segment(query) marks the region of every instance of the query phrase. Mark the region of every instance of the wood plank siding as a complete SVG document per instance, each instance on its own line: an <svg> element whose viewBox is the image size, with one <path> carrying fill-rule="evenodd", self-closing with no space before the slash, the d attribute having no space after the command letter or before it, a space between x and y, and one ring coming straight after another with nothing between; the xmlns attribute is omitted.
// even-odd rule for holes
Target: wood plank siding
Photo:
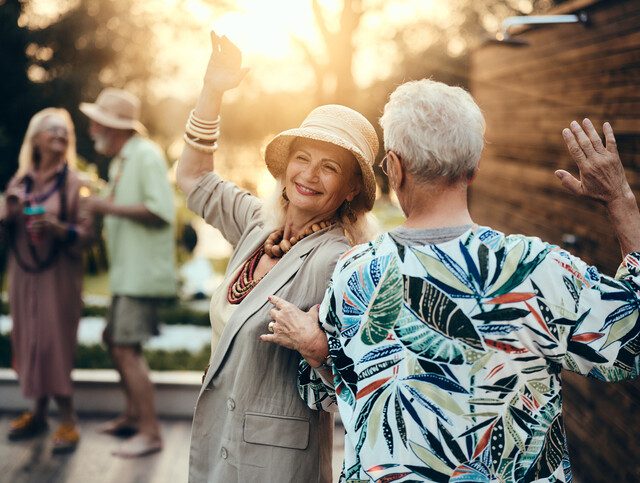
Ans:
<svg viewBox="0 0 640 483"><path fill-rule="evenodd" d="M487 43L472 54L470 87L487 119L486 148L470 196L471 211L476 222L510 233L523 233L565 246L575 254L607 273L613 274L620 262L620 252L604 209L596 203L579 200L566 193L552 172L560 167L578 173L562 142L561 131L572 120L580 120L587 116L599 127L605 121L611 122L615 130L620 153L633 189L640 200L640 1L634 0L565 2L562 13L575 13L570 6L577 6L589 14L589 25L569 24L521 29L515 38L526 41L527 46ZM564 373L565 421L574 472L579 482L603 481L640 481L640 436L640 383L606 384ZM567 235L575 235L577 244L562 244Z"/></svg>
<svg viewBox="0 0 640 483"><path fill-rule="evenodd" d="M526 41L529 45L516 47L505 44L487 44L473 54L471 72L471 89L487 119L487 145L481 162L479 175L472 187L471 208L476 221L501 230L539 236L551 242L562 244L563 233L578 236L578 245L571 248L573 252L607 272L614 272L620 260L618 248L602 207L597 204L577 200L565 192L553 174L557 167L576 171L563 145L560 131L572 120L589 116L597 126L610 120L616 132L620 152L633 188L640 195L640 0L593 2L586 10L591 18L588 26L569 24L528 29L515 37Z"/></svg>

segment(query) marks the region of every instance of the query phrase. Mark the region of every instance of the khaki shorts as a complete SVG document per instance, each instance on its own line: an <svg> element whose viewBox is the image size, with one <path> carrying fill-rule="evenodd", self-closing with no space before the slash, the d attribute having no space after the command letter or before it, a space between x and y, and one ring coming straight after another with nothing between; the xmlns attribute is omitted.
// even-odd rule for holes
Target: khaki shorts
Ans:
<svg viewBox="0 0 640 483"><path fill-rule="evenodd" d="M104 334L106 342L118 345L136 345L144 343L151 337L159 334L158 328L159 324L157 310L160 300L152 297L134 297L119 295L113 297L107 316L107 323Z"/></svg>

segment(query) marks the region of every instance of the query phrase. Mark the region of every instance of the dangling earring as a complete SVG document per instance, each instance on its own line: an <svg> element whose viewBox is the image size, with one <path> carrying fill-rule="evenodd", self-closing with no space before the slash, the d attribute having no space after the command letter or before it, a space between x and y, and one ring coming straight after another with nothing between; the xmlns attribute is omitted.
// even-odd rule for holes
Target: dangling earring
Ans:
<svg viewBox="0 0 640 483"><path fill-rule="evenodd" d="M289 199L286 193L286 187L283 187L281 196L285 202L289 202Z"/></svg>
<svg viewBox="0 0 640 483"><path fill-rule="evenodd" d="M345 200L344 208L343 212L351 223L355 223L357 220L357 215L353 209L349 200Z"/></svg>

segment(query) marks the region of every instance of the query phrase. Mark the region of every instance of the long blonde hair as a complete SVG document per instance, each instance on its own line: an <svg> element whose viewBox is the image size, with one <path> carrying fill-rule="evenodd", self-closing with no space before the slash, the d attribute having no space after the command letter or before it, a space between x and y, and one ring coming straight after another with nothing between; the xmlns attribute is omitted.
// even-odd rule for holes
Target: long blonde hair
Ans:
<svg viewBox="0 0 640 483"><path fill-rule="evenodd" d="M43 122L47 117L54 116L60 116L65 122L68 133L68 143L65 157L69 167L75 168L77 154L76 153L76 140L74 126L73 122L69 113L66 109L49 107L37 112L31 119L25 134L18 158L19 164L17 174L19 176L23 176L33 167L34 159L34 148L33 141L34 137L42 131L41 126Z"/></svg>

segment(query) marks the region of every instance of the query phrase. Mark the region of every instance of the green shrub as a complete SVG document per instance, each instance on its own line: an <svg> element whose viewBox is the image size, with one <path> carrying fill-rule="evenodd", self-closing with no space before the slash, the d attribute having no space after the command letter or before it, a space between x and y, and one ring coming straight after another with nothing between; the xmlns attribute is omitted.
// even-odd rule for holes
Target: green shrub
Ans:
<svg viewBox="0 0 640 483"><path fill-rule="evenodd" d="M185 325L210 326L209 316L208 312L196 311L178 303L171 303L159 308L159 317L162 323L173 325ZM106 317L109 307L96 305L85 305L83 309L83 317ZM0 313L5 314L9 314L9 308L7 303L0 303Z"/></svg>
<svg viewBox="0 0 640 483"><path fill-rule="evenodd" d="M157 371L184 370L203 371L209 361L210 351L207 346L196 353L192 353L186 350L169 351L165 350L144 350L145 357L150 368ZM79 345L76 352L75 368L84 369L114 369L113 364L105 347L99 344ZM11 367L11 351L10 336L0 333L0 367L7 368Z"/></svg>

